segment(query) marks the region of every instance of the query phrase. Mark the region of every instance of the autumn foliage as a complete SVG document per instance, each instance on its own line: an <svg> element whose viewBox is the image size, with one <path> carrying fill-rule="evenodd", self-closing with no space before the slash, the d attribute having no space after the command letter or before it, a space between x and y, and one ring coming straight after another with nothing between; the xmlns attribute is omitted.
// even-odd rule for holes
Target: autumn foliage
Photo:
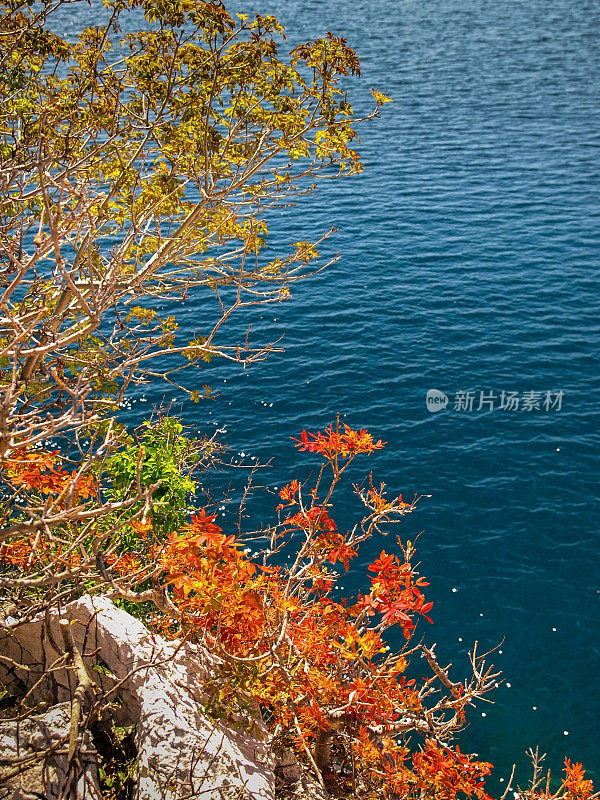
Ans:
<svg viewBox="0 0 600 800"><path fill-rule="evenodd" d="M333 796L364 798L488 798L484 785L493 765L463 753L454 738L466 720L468 707L495 686L498 675L473 653L471 678L457 683L438 662L434 651L413 640L419 618L430 622L431 602L426 599L427 581L415 570L413 545L396 537L396 548L383 548L366 568L364 591L352 598L341 598L336 588L340 570L347 571L362 544L415 510L416 500L408 504L399 496L390 498L371 481L355 490L365 507L363 518L351 533L340 530L334 519L333 493L349 465L357 456L370 455L385 445L365 431L338 424L318 433L301 432L296 448L319 456L322 463L313 487L294 478L279 491L278 519L252 553L246 542L223 530L207 507L199 509L175 531L159 536L160 514L151 508L127 522L130 536L104 554L98 586L105 572L112 583L142 601L160 591L169 602L152 612L152 628L170 638L187 637L201 644L216 658L214 680L207 682L206 711L216 717L244 714L267 728L275 739L289 743ZM1 464L6 479L21 491L27 491L60 506L68 492L84 504L98 492L97 481L79 479L61 466L57 452L17 452ZM5 542L0 550L0 568L25 574L45 564L81 564L91 543L72 551L43 536ZM564 780L553 793L532 788L522 794L528 799L589 800L594 791L581 766L566 760ZM410 674L411 658L418 654L429 664L430 676L418 682ZM392 653L387 635L393 628L400 630L406 645Z"/></svg>

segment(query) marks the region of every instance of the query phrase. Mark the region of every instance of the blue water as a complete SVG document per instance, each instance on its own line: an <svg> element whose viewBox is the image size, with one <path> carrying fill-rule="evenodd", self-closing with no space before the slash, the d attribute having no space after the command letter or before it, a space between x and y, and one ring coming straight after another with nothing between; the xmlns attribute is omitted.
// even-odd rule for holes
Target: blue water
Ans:
<svg viewBox="0 0 600 800"><path fill-rule="evenodd" d="M420 629L459 678L468 673L467 651L476 639L482 649L500 645L492 660L502 669L505 682L492 699L474 710L461 745L496 764L496 781L516 762L522 784L528 776L526 748L539 745L555 775L565 755L585 763L591 775L600 778L600 720L599 663L600 579L598 495L600 132L600 3L583 0L436 0L353 0L262 0L256 10L279 15L293 42L329 31L346 36L361 58L364 74L354 89L357 109L367 109L371 85L395 98L361 133L365 174L326 184L312 197L270 219L274 247L318 235L332 223L341 229L323 250L342 253L339 261L321 275L294 288L292 301L264 309L252 318L256 334L272 340L285 333L285 352L245 371L216 363L202 377L222 392L217 402L183 407L186 420L205 429L221 425L233 453L274 461L261 480L275 487L315 465L295 451L289 437L328 424L339 410L351 424L367 427L388 442L386 450L363 463L396 492L431 494L402 528L407 537L420 532L421 571L431 579L434 625ZM561 409L501 411L496 405L502 392L564 392ZM356 590L371 556L391 541L372 542L343 582L347 591ZM434 414L426 409L425 394L432 387L448 394L448 407ZM455 394L473 391L473 411L454 411ZM495 409L476 411L481 390L497 394ZM192 331L203 310L188 305L182 316ZM352 522L350 503L338 516L344 525ZM159 386L147 399L159 403L165 391ZM275 502L263 499L262 514Z"/></svg>

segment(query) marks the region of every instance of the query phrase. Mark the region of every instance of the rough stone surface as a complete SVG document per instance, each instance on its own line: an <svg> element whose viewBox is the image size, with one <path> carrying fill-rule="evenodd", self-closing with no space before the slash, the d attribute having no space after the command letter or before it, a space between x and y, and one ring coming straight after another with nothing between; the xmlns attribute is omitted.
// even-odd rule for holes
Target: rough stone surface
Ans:
<svg viewBox="0 0 600 800"><path fill-rule="evenodd" d="M188 643L168 642L150 633L140 621L118 608L107 598L86 596L65 606L60 614L51 613L48 627L41 618L13 628L11 632L0 631L0 652L17 662L31 667L29 672L0 663L0 680L16 691L18 682L31 686L60 655L52 643L61 642L58 619L70 619L75 642L84 653L97 653L108 673L91 673L112 700L120 699L120 725L137 724L138 775L136 800L171 800L187 797L221 800L272 800L274 793L273 759L267 742L225 723L215 724L198 710L202 697L202 680L210 671L210 661L201 649ZM55 670L51 680L44 680L34 694L37 701L56 702L69 700L74 687L71 671Z"/></svg>
<svg viewBox="0 0 600 800"><path fill-rule="evenodd" d="M277 747L274 749L276 788L276 797L282 800L327 800L327 794L312 774L308 773L298 761L294 751L287 747Z"/></svg>
<svg viewBox="0 0 600 800"><path fill-rule="evenodd" d="M68 741L70 717L70 703L64 703L54 707L44 714L33 716L18 722L11 720L0 721L0 752L3 758L19 757L24 758L37 753L42 753L62 739ZM5 786L0 789L0 800L30 800L44 797L48 800L57 800L67 783L68 761L65 751L68 744L40 760L35 760L31 767L20 774L8 780ZM100 791L98 783L95 756L86 754L91 748L90 738L86 733L82 744L79 765L79 774L76 786L77 798L83 800L100 800ZM7 773L9 767L0 768L0 778Z"/></svg>

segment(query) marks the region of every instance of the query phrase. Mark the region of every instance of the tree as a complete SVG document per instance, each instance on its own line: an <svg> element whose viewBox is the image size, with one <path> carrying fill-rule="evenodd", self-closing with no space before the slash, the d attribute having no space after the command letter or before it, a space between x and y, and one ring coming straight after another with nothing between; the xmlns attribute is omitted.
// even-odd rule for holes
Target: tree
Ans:
<svg viewBox="0 0 600 800"><path fill-rule="evenodd" d="M318 242L298 242L286 253L269 259L262 256L268 232L263 212L311 188L315 176L358 172L362 166L353 146L355 118L340 81L359 72L358 60L344 40L332 36L296 47L286 62L277 53L284 32L275 17L230 15L221 2L110 0L105 5L106 24L84 29L73 43L51 32L52 15L62 3L38 5L17 1L3 4L0 38L1 268L0 455L5 486L2 508L4 553L30 550L28 578L2 577L1 587L43 588L96 574L97 564L86 543L99 518L109 522L102 547L133 511L143 519L164 475L155 469L152 487L133 472L125 486L123 470L108 494L102 479L115 468L114 453L135 446L119 423L119 408L132 388L150 381L167 380L198 401L212 390L187 373L216 357L247 364L266 356L273 344L226 340L225 325L236 311L288 298L291 283L314 270ZM179 450L168 470L206 466L215 453L214 443L204 440ZM207 327L187 339L170 310L191 302L206 311ZM145 28L120 35L137 8L145 15ZM162 426L163 440L171 448L173 431ZM375 92L374 116L386 98Z"/></svg>
<svg viewBox="0 0 600 800"><path fill-rule="evenodd" d="M189 438L179 421L165 414L129 433L119 421L119 407L134 388L150 381L167 380L198 401L212 391L187 375L215 357L247 364L265 357L274 345L225 339L226 324L235 312L288 298L291 283L322 267L315 242L298 242L278 257L265 257L267 210L313 188L314 177L352 174L362 169L354 144L356 118L345 94L345 78L359 74L358 59L343 39L331 36L293 48L288 61L279 57L280 23L271 16L230 15L221 2L105 0L106 24L87 28L71 43L52 32L52 14L67 1L39 4L19 1L4 3L0 28L0 226L1 338L0 466L1 476L0 590L3 594L2 629L10 630L84 592L108 592L164 636L194 639L217 658L213 683L207 681L207 713L260 719L274 738L291 744L330 793L353 797L486 798L483 781L491 766L462 753L454 741L469 705L489 691L499 676L473 651L471 678L457 683L431 649L413 640L417 617L429 614L423 581L412 564L414 545L398 538L394 553L383 550L370 567L369 589L349 603L336 597L334 584L338 568L348 569L361 544L416 508L371 482L355 489L366 510L352 533L339 532L333 516L334 492L351 462L384 446L367 432L338 424L316 434L302 433L297 446L322 459L316 483L310 488L295 477L280 493L279 520L264 532L259 555L249 556L244 537L221 530L209 505L188 514L199 476L219 455L215 438ZM73 760L82 724L83 696L92 682L66 627L63 647L82 689L73 702L69 757ZM215 316L189 340L168 310L193 301L206 308L212 300ZM555 797L586 800L592 791L579 766L570 764ZM411 655L420 652L432 673L420 685L406 675ZM92 694L87 698L108 739L114 734L100 712L111 707ZM403 631L407 646L392 654L384 636L395 625ZM136 9L144 13L145 27L122 34ZM373 118L388 98L374 93ZM294 555L288 568L278 561L285 548ZM18 714L33 711L25 691Z"/></svg>

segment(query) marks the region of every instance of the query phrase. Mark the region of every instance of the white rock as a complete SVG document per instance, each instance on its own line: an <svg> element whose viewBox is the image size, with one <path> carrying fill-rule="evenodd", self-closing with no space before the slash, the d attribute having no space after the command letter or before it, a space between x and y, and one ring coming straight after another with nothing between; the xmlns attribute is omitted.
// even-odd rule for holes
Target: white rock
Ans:
<svg viewBox="0 0 600 800"><path fill-rule="evenodd" d="M86 596L65 606L60 617L56 611L50 615L50 637L41 617L6 632L0 630L0 652L19 663L29 665L30 672L9 669L0 661L0 675L9 690L17 678L31 686L44 671L43 665L51 663L60 655L52 646L51 641L61 642L58 619L71 619L74 639L81 650L85 641L85 653L97 652L111 674L91 673L112 700L121 699L119 725L138 724L137 736L138 764L136 800L172 800L183 797L216 798L224 800L272 800L274 796L273 758L264 731L253 737L228 722L214 723L201 712L203 680L210 674L210 658L200 647L189 643L168 642L150 633L143 623L117 607L105 596ZM52 685L46 679L34 694L38 700L47 700L50 693L54 695L53 702L69 700L74 687L71 670L53 672ZM89 664L95 659L84 659Z"/></svg>
<svg viewBox="0 0 600 800"><path fill-rule="evenodd" d="M64 746L51 753L42 760L34 760L31 767L15 777L8 779L4 789L8 794L2 794L3 800L28 800L39 797L42 789L47 800L57 800L67 786L68 770L68 758L65 751L68 745L70 718L70 703L63 703L53 707L44 714L31 716L18 722L11 720L0 720L0 752L4 759L23 758L45 751L61 740L65 740ZM96 760L91 741L91 737L86 733L83 738L79 759L76 765L76 797L80 800L102 800L98 782ZM9 774L11 770L11 765L0 768L0 778Z"/></svg>

